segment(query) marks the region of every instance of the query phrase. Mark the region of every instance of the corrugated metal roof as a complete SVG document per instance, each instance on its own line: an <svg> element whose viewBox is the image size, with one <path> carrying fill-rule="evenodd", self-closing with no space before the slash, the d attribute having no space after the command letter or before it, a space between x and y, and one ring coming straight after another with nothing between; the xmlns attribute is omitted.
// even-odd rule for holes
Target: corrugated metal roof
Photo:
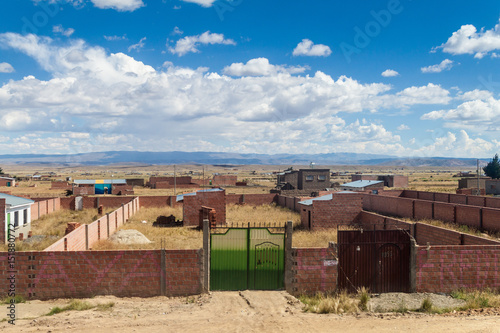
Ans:
<svg viewBox="0 0 500 333"><path fill-rule="evenodd" d="M377 184L383 183L383 181L365 180L358 180L360 181L356 181L348 183L347 183L340 185L340 187L344 187L361 188L372 185Z"/></svg>
<svg viewBox="0 0 500 333"><path fill-rule="evenodd" d="M33 204L35 201L28 199L7 194L3 193L0 193L0 198L2 199L6 199L6 205L12 207L20 206L24 205Z"/></svg>
<svg viewBox="0 0 500 333"><path fill-rule="evenodd" d="M299 202L299 204L305 205L308 206L312 205L314 201L325 201L332 200L333 198L333 194L330 194L310 199ZM338 191L340 192L335 192L335 194L356 194L356 192L348 191Z"/></svg>
<svg viewBox="0 0 500 333"><path fill-rule="evenodd" d="M84 179L86 180L74 180L73 183L76 184L80 185L81 184L126 184L126 180L124 179L112 179L92 180L88 180Z"/></svg>
<svg viewBox="0 0 500 333"><path fill-rule="evenodd" d="M14 180L14 178L8 177L0 177L0 179Z"/></svg>
<svg viewBox="0 0 500 333"><path fill-rule="evenodd" d="M186 196L193 196L200 192L211 192L224 191L223 189L219 188L212 188L210 189L204 189L199 191L187 193L179 195L177 195L176 200L176 202L183 201L185 195Z"/></svg>

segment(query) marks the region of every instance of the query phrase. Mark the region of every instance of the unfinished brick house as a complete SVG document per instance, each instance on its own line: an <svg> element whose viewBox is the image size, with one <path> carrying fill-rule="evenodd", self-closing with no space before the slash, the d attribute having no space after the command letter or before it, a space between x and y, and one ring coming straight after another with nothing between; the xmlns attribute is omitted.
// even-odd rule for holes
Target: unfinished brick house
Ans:
<svg viewBox="0 0 500 333"><path fill-rule="evenodd" d="M359 174L355 174L350 177L352 181L366 180L379 181L383 181L383 186L387 187L391 187L404 188L408 187L408 176L400 175L392 174L394 175L369 175Z"/></svg>
<svg viewBox="0 0 500 333"><path fill-rule="evenodd" d="M346 191L342 191L298 202L301 216L301 222L302 226L310 230L314 230L328 228L333 228L343 224L350 224L355 220L362 209L363 202L361 193Z"/></svg>
<svg viewBox="0 0 500 333"><path fill-rule="evenodd" d="M224 190L219 188L215 188L213 189L206 189L195 192L183 194L177 196L177 202L183 202L183 216L184 226L200 226L200 220L206 219L210 218L211 221L222 225L226 223L226 195Z"/></svg>
<svg viewBox="0 0 500 333"><path fill-rule="evenodd" d="M14 178L1 176L0 179L0 186L13 187L15 187L16 183Z"/></svg>
<svg viewBox="0 0 500 333"><path fill-rule="evenodd" d="M311 195L312 193L320 191L330 187L330 169L300 169L298 170L288 170L277 175L277 188L282 194L305 195Z"/></svg>

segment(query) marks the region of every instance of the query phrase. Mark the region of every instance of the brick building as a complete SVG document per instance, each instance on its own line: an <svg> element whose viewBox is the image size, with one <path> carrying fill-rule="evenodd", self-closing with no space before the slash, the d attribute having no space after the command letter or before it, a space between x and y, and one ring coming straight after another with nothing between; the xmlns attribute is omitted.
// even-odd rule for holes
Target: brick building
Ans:
<svg viewBox="0 0 500 333"><path fill-rule="evenodd" d="M1 178L0 176L0 186L13 187L15 186L15 179L10 177L6 177L2 176Z"/></svg>
<svg viewBox="0 0 500 333"><path fill-rule="evenodd" d="M487 179L485 183L485 190L486 194L500 195L500 179Z"/></svg>
<svg viewBox="0 0 500 333"><path fill-rule="evenodd" d="M400 175L370 175L356 174L351 176L352 181L366 180L379 181L383 181L385 187L391 187L404 188L408 187L408 176Z"/></svg>
<svg viewBox="0 0 500 333"><path fill-rule="evenodd" d="M298 193L310 194L330 187L330 169L300 169L298 170L289 170L277 175L277 184L279 191L290 191Z"/></svg>
<svg viewBox="0 0 500 333"><path fill-rule="evenodd" d="M221 224L222 225L226 223L226 195L224 190L219 188L212 189L206 189L195 192L178 195L176 201L178 202L183 201L183 216L184 226L200 226L200 220L204 219L209 217L202 214L209 212L217 224Z"/></svg>
<svg viewBox="0 0 500 333"><path fill-rule="evenodd" d="M353 191L362 192L370 190L382 190L384 187L384 182L380 180L360 180L348 183L347 183L340 185L341 190L344 191Z"/></svg>
<svg viewBox="0 0 500 333"><path fill-rule="evenodd" d="M478 181L477 177L473 178L472 177L468 177L466 178L460 179L458 182L458 187L459 189L466 188L473 188L477 189L478 187ZM479 189L486 189L486 181L492 179L489 177L480 177L479 180Z"/></svg>
<svg viewBox="0 0 500 333"><path fill-rule="evenodd" d="M125 191L125 187L127 184L125 179L103 179L101 180L74 180L73 185L73 194L86 195L100 194L116 194L116 191L113 193L113 188L118 187L123 191ZM131 190L131 187L127 187L128 190Z"/></svg>
<svg viewBox="0 0 500 333"><path fill-rule="evenodd" d="M363 195L359 193L347 191L342 191L310 199L299 202L299 206L301 217L301 225L310 230L314 230L328 228L334 228L342 224L350 224L355 220L362 209L363 202L362 199Z"/></svg>

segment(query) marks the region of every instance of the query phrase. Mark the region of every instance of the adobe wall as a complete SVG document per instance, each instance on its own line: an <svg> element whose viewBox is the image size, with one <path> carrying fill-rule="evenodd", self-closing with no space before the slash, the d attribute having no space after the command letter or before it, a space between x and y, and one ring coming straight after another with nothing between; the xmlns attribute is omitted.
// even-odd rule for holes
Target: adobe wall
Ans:
<svg viewBox="0 0 500 333"><path fill-rule="evenodd" d="M180 296L197 294L201 293L201 250L165 250L165 268L161 266L161 260L162 250L129 250L125 251L30 252L16 252L16 294L22 295L30 299L77 298L93 297L97 295L112 295L120 297L149 297L162 295L162 280L166 296ZM3 251L0 255L0 290L8 290L7 253ZM167 272L162 279L162 271Z"/></svg>
<svg viewBox="0 0 500 333"><path fill-rule="evenodd" d="M292 282L286 286L287 291L293 295L303 295L301 294L313 295L319 292L330 292L336 290L337 286L338 263L337 258L337 251L333 248L292 248L293 265L292 270Z"/></svg>
<svg viewBox="0 0 500 333"><path fill-rule="evenodd" d="M429 250L426 246L417 247L416 272L417 292L449 293L460 288L471 289L483 289L487 287L493 289L500 288L500 246L431 246Z"/></svg>

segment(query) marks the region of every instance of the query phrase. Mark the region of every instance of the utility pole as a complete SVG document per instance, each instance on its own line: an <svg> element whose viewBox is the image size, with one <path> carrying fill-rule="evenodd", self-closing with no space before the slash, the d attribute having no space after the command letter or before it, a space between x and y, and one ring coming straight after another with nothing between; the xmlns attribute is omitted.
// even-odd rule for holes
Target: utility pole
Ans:
<svg viewBox="0 0 500 333"><path fill-rule="evenodd" d="M477 159L477 195L479 196L481 194L480 190L480 186L479 184L480 178L479 163L479 159Z"/></svg>

